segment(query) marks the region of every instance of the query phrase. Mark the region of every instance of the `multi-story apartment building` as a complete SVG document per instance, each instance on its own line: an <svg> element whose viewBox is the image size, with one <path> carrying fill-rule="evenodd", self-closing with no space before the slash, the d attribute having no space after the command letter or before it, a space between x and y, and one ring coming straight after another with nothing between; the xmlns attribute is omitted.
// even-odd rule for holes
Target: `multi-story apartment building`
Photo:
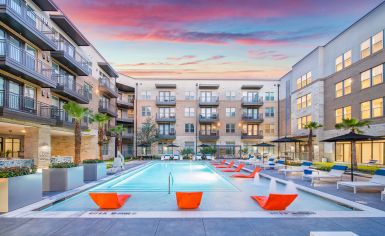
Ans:
<svg viewBox="0 0 385 236"><path fill-rule="evenodd" d="M156 124L159 130L159 141L146 151L147 153L158 154L172 152L167 146L172 143L179 145L178 149L191 148L195 151L199 151L199 144L208 144L216 147L218 156L232 155L239 156L241 148L248 147L249 152L256 152L257 148L252 146L264 140L271 140L276 138L277 86L277 81L261 80L198 80L182 79L178 80L156 79L148 79L138 80L121 75L118 82L134 88L136 95L136 103L134 132L140 131L140 126L149 119ZM133 154L141 155L143 151L141 147ZM135 139L133 145L134 151L137 143Z"/></svg>
<svg viewBox="0 0 385 236"><path fill-rule="evenodd" d="M350 161L351 143L339 143L335 145L331 143L324 143L319 141L328 138L333 137L344 132L335 129L335 124L340 123L343 118L354 118L371 121L371 127L363 129L366 134L380 136L385 136L384 99L385 95L384 72L385 54L384 50L385 8L385 3L382 3L326 44L315 49L294 65L290 71L280 79L280 136L286 135L296 137L305 141L305 136L309 133L302 128L308 121L317 121L325 126L315 132L315 153L318 158L324 157L334 161ZM376 141L374 142L361 142L357 144L359 162L366 163L371 159L375 159L379 163L384 164L385 150L385 141ZM297 149L306 154L307 150L306 142L297 145ZM287 151L293 151L295 147L291 146Z"/></svg>
<svg viewBox="0 0 385 236"><path fill-rule="evenodd" d="M108 63L51 0L0 0L0 148L0 152L9 156L34 159L36 166L47 166L50 156L74 156L73 120L63 109L63 105L69 101L74 101L84 105L94 112L102 112L111 115L110 127L115 125L116 109L116 98L120 97L115 85L116 73ZM97 129L96 124L90 124L86 118L82 123L83 130L82 151L81 155L83 159L97 158ZM115 155L115 139L111 138L102 150L105 157L111 157Z"/></svg>

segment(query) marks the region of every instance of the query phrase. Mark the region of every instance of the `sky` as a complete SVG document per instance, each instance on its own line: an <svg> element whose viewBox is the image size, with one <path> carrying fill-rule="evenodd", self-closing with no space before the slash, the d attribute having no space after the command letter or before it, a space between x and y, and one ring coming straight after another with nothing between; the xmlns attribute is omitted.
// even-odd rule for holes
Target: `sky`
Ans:
<svg viewBox="0 0 385 236"><path fill-rule="evenodd" d="M383 0L75 0L54 0L61 9L110 63L118 72L137 78L165 78L176 79L180 78L199 79L278 79L290 70L291 66L316 47L324 44L379 4Z"/></svg>

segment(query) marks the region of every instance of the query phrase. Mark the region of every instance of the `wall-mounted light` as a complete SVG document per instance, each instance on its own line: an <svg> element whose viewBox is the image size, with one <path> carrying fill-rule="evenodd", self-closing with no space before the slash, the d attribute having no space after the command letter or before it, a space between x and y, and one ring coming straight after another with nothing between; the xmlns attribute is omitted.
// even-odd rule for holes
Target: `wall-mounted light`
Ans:
<svg viewBox="0 0 385 236"><path fill-rule="evenodd" d="M26 133L26 130L24 129L20 131L22 132L20 133Z"/></svg>

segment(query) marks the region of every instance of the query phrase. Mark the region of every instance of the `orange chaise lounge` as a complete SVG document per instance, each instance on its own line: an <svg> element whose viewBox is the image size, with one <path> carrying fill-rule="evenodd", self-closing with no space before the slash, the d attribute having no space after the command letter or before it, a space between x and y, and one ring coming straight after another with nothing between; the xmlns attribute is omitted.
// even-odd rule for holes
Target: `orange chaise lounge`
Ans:
<svg viewBox="0 0 385 236"><path fill-rule="evenodd" d="M258 167L256 168L255 168L253 172L248 175L243 174L239 173L231 175L230 177L237 178L254 178L257 172L258 174L262 169Z"/></svg>
<svg viewBox="0 0 385 236"><path fill-rule="evenodd" d="M215 166L218 165L224 165L226 162L226 160L222 160L221 162L215 162L211 164Z"/></svg>
<svg viewBox="0 0 385 236"><path fill-rule="evenodd" d="M232 161L227 165L220 165L214 166L217 168L232 168L235 162L233 161Z"/></svg>
<svg viewBox="0 0 385 236"><path fill-rule="evenodd" d="M235 169L226 169L220 171L224 172L239 172L244 166L244 164L239 164L237 168Z"/></svg>
<svg viewBox="0 0 385 236"><path fill-rule="evenodd" d="M96 204L102 209L117 209L122 207L125 203L128 198L131 197L131 194L126 194L108 193L103 193L89 192L89 195L94 202Z"/></svg>
<svg viewBox="0 0 385 236"><path fill-rule="evenodd" d="M202 199L203 192L176 192L177 204L180 209L194 209L198 208L201 202L201 197Z"/></svg>
<svg viewBox="0 0 385 236"><path fill-rule="evenodd" d="M251 198L255 200L263 209L268 210L284 210L296 199L298 195L296 194L269 194L269 196L251 196Z"/></svg>

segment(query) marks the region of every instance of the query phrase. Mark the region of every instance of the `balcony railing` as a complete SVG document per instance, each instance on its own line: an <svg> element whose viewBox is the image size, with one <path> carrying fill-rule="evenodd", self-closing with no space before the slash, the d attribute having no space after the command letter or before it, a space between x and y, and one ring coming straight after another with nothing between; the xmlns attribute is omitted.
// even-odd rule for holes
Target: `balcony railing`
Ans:
<svg viewBox="0 0 385 236"><path fill-rule="evenodd" d="M242 105L245 106L262 106L263 104L263 97L243 97L242 100Z"/></svg>
<svg viewBox="0 0 385 236"><path fill-rule="evenodd" d="M134 106L134 97L130 97L132 98L128 98L127 100L124 100L120 98L117 99L117 105L121 107L129 108Z"/></svg>
<svg viewBox="0 0 385 236"><path fill-rule="evenodd" d="M217 96L212 96L210 97L200 97L199 101L199 105L202 106L218 106L219 104L219 97Z"/></svg>
<svg viewBox="0 0 385 236"><path fill-rule="evenodd" d="M209 114L211 115L204 114L200 114L199 117L199 122L202 123L208 123L215 122L219 120L219 115L215 113L216 114Z"/></svg>
<svg viewBox="0 0 385 236"><path fill-rule="evenodd" d="M176 122L176 118L175 113L169 114L158 114L157 112L156 118L156 122Z"/></svg>
<svg viewBox="0 0 385 236"><path fill-rule="evenodd" d="M55 120L51 116L51 106L47 104L39 102L34 99L29 97L25 97L18 94L2 90L0 90L0 115L9 119L14 119L24 121L31 121L42 124L54 124Z"/></svg>
<svg viewBox="0 0 385 236"><path fill-rule="evenodd" d="M100 113L105 113L111 116L117 117L115 116L117 116L117 112L116 107L114 104L100 100L99 103L99 109L98 109Z"/></svg>
<svg viewBox="0 0 385 236"><path fill-rule="evenodd" d="M53 78L57 81L57 86L55 90L56 92L60 93L65 96L69 96L69 98L83 104L87 104L89 101L89 91L85 89L85 88L84 84L77 83L74 78L69 77L71 76L60 74L52 74Z"/></svg>
<svg viewBox="0 0 385 236"><path fill-rule="evenodd" d="M176 139L176 132L173 130L172 130L168 132L159 132L159 139L167 140L168 139Z"/></svg>
<svg viewBox="0 0 385 236"><path fill-rule="evenodd" d="M242 132L241 137L241 139L263 139L263 131L261 130L255 133L253 132Z"/></svg>
<svg viewBox="0 0 385 236"><path fill-rule="evenodd" d="M99 78L99 90L104 93L111 97L116 98L119 96L118 91L118 90L115 85L116 84L111 83L109 79L104 77L100 77L102 78Z"/></svg>
<svg viewBox="0 0 385 236"><path fill-rule="evenodd" d="M36 58L36 56L17 46L4 39L0 39L0 61L4 61L1 66L14 74L22 76L26 79L32 82L43 86L54 87L56 86L56 81L52 77L52 66Z"/></svg>
<svg viewBox="0 0 385 236"><path fill-rule="evenodd" d="M130 131L126 131L122 133L122 138L128 139L132 139L134 135L134 132Z"/></svg>
<svg viewBox="0 0 385 236"><path fill-rule="evenodd" d="M133 123L134 121L134 115L127 115L123 116L119 116L117 117L117 121L120 122Z"/></svg>
<svg viewBox="0 0 385 236"><path fill-rule="evenodd" d="M57 34L52 27L49 26L46 20L36 14L31 8L27 7L25 1L9 0L0 0L0 8L2 9L1 16L1 20L6 22L6 24L16 28L16 30L22 33L24 37L25 37L32 42L37 45L43 50L54 50L57 46L55 40Z"/></svg>
<svg viewBox="0 0 385 236"><path fill-rule="evenodd" d="M219 137L219 131L215 130L200 130L199 133L199 139L202 140L217 140Z"/></svg>
<svg viewBox="0 0 385 236"><path fill-rule="evenodd" d="M159 106L175 106L176 104L176 97L174 96L167 96L165 97L157 97L156 100L156 105Z"/></svg>
<svg viewBox="0 0 385 236"><path fill-rule="evenodd" d="M243 114L242 116L242 120L246 122L254 122L256 123L263 122L264 118L263 119L263 114L261 113L259 114Z"/></svg>

